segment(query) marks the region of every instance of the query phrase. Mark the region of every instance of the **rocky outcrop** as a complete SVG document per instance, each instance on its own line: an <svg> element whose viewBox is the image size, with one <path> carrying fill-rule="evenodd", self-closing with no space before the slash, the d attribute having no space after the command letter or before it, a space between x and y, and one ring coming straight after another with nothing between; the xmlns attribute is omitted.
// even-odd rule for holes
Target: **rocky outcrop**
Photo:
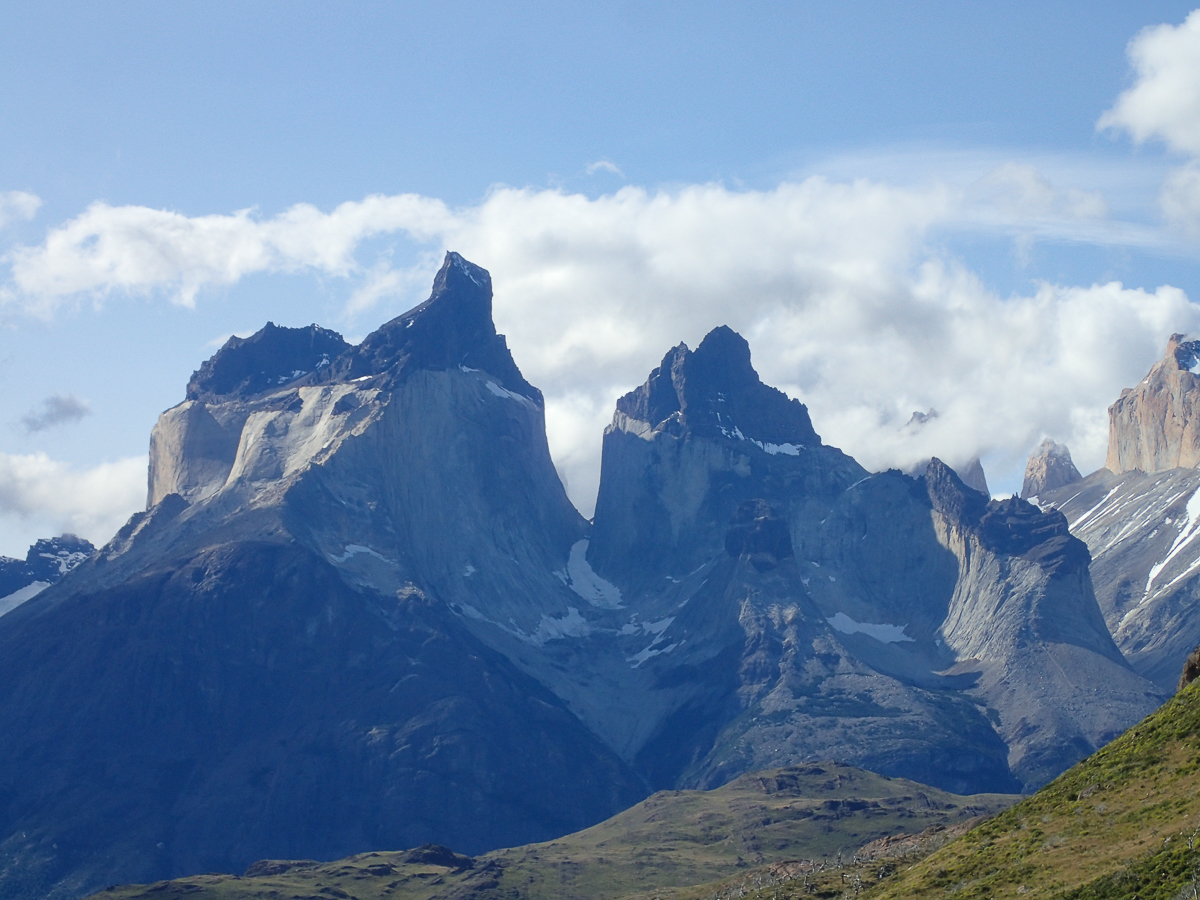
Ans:
<svg viewBox="0 0 1200 900"><path fill-rule="evenodd" d="M58 581L95 552L94 546L88 541L71 534L65 534L55 538L38 540L30 548L24 560L0 557L0 617L38 594L41 590Z"/></svg>
<svg viewBox="0 0 1200 900"><path fill-rule="evenodd" d="M1200 645L1187 657L1177 688L1177 692L1181 690L1197 678L1200 677Z"/></svg>
<svg viewBox="0 0 1200 900"><path fill-rule="evenodd" d="M1040 496L1081 481L1082 476L1074 465L1068 448L1047 438L1039 446L1030 457L1027 463L1020 498L1026 500Z"/></svg>
<svg viewBox="0 0 1200 900"><path fill-rule="evenodd" d="M1200 464L1200 371L1200 342L1184 340L1184 334L1172 334L1165 355L1136 387L1122 391L1120 398L1109 408L1110 433L1106 468L1115 475L1135 471L1154 473L1180 467L1193 468Z"/></svg>

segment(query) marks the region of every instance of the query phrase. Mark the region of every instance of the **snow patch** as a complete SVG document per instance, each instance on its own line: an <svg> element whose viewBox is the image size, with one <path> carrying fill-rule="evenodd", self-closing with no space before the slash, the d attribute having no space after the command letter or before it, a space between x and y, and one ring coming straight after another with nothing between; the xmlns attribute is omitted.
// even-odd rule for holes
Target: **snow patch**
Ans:
<svg viewBox="0 0 1200 900"><path fill-rule="evenodd" d="M583 637L588 635L591 631L589 623L582 617L577 608L568 606L567 614L560 618L549 617L543 614L537 630L531 638L532 643L540 645L552 640L570 637Z"/></svg>
<svg viewBox="0 0 1200 900"><path fill-rule="evenodd" d="M50 582L35 581L0 599L0 616L4 615L35 596L49 586Z"/></svg>
<svg viewBox="0 0 1200 900"><path fill-rule="evenodd" d="M655 641L637 654L626 659L633 668L637 668L647 660L655 656L671 652L679 646L678 642L659 648L654 645L659 642Z"/></svg>
<svg viewBox="0 0 1200 900"><path fill-rule="evenodd" d="M739 427L735 425L731 430L719 425L721 431L727 438L745 441L753 444L771 455L785 455L798 456L804 445L797 445L789 443L777 444L757 440L746 436L741 432Z"/></svg>
<svg viewBox="0 0 1200 900"><path fill-rule="evenodd" d="M1146 586L1145 591L1148 595L1155 578L1171 561L1180 552L1200 534L1196 529L1197 522L1200 521L1200 488L1193 493L1186 504L1187 521L1181 529L1168 554L1162 561L1151 567Z"/></svg>
<svg viewBox="0 0 1200 900"><path fill-rule="evenodd" d="M574 592L585 599L594 607L606 609L622 609L621 594L618 588L595 573L585 557L590 543L588 539L581 539L572 546L566 572L567 583Z"/></svg>
<svg viewBox="0 0 1200 900"><path fill-rule="evenodd" d="M837 631L846 634L863 633L884 643L911 642L915 640L905 634L905 626L899 626L887 624L863 623L858 623L841 611L831 618L827 619L828 624Z"/></svg>
<svg viewBox="0 0 1200 900"><path fill-rule="evenodd" d="M494 382L489 380L486 384L487 389L496 396L511 399L524 404L533 405L531 400L523 395L510 391Z"/></svg>
<svg viewBox="0 0 1200 900"><path fill-rule="evenodd" d="M345 551L341 556L328 555L329 560L334 563L343 563L357 554L365 553L375 557L385 562L390 562L385 557L368 547L361 545L352 544L344 546Z"/></svg>

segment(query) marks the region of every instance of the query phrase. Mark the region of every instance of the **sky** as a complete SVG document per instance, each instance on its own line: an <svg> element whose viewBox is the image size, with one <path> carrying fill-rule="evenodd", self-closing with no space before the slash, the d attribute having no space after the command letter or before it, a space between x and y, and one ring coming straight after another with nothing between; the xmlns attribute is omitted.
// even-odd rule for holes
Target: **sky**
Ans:
<svg viewBox="0 0 1200 900"><path fill-rule="evenodd" d="M22 557L33 540L70 530L101 544L145 502L148 437L159 413L182 401L188 376L232 334L318 322L354 341L425 299L445 250L456 250L493 274L495 318L525 376L544 391L550 449L573 502L590 516L598 480L601 436L617 396L639 385L670 348L726 323L747 337L759 375L808 405L817 432L870 468L907 467L936 454L956 466L980 455L994 494L1019 491L1026 456L1045 436L1067 443L1084 474L1104 465L1108 405L1145 375L1173 332L1200 332L1200 13L1182 3L693 3L685 16L664 3L117 3L3 4L0 22L0 554ZM907 425L914 411L939 413L918 429Z"/></svg>

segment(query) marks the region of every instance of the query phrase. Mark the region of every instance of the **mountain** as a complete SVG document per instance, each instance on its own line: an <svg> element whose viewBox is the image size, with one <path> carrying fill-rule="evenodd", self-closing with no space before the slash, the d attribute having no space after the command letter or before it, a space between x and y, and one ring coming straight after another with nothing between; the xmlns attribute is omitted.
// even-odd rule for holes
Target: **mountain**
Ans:
<svg viewBox="0 0 1200 900"><path fill-rule="evenodd" d="M95 896L109 900L175 897L242 899L273 897L340 897L417 899L502 897L602 900L694 888L703 896L712 896L722 880L768 877L854 853L862 844L900 830L952 829L996 812L1019 798L1001 795L959 796L901 779L891 779L826 761L747 774L713 791L662 792L589 829L548 842L495 851L472 858L441 847L370 853L334 862L262 860L241 876L207 875L154 884L111 889Z"/></svg>
<svg viewBox="0 0 1200 900"><path fill-rule="evenodd" d="M151 881L204 871L241 871L256 859L330 859L381 848L443 844L464 855L558 837L603 820L659 789L715 788L753 771L829 758L962 794L1035 789L1145 715L1168 693L1130 669L1109 635L1089 577L1089 554L1060 513L1017 500L992 501L935 458L919 476L869 472L820 438L804 405L760 381L744 338L722 326L692 350L680 344L617 406L604 438L596 517L587 523L568 501L547 449L542 394L525 380L492 322L492 283L487 271L450 252L425 302L352 345L325 328L266 327L248 339L233 338L192 376L181 403L162 414L151 435L148 507L60 581L0 619L0 897L74 897L112 882Z"/></svg>
<svg viewBox="0 0 1200 900"><path fill-rule="evenodd" d="M935 459L918 479L893 472L870 475L848 456L821 443L803 406L757 379L744 338L719 327L693 353L682 345L671 350L643 386L620 399L604 438L601 482L588 558L598 574L616 587L627 611L623 630L651 635L630 659L646 677L640 707L655 710L652 727L626 753L655 786L710 787L777 761L830 757L962 792L1038 787L1157 706L1161 694L1129 668L1110 638L1092 592L1086 547L1070 535L1064 517L1017 500L990 501Z"/></svg>
<svg viewBox="0 0 1200 900"><path fill-rule="evenodd" d="M1086 542L1092 555L1091 574L1102 613L1119 648L1137 672L1153 680L1162 692L1174 690L1180 661L1200 642L1200 542L1196 541L1200 519L1200 472L1192 435L1200 426L1200 411L1193 407L1200 381L1194 373L1198 344L1173 334L1163 357L1136 388L1125 390L1109 410L1110 428L1108 467L1057 488L1039 490L1037 500L1044 508L1056 508L1066 516L1072 533Z"/></svg>
<svg viewBox="0 0 1200 900"><path fill-rule="evenodd" d="M377 847L445 843L470 853L557 836L602 820L646 795L642 781L547 689L471 633L468 612L495 617L526 641L537 641L546 616L584 603L559 577L587 526L567 500L546 450L541 395L524 381L491 323L488 274L451 253L427 302L349 348L331 331L269 327L245 341L233 339L191 379L185 401L162 415L151 439L150 509L135 516L106 547L0 622L0 897L73 897L110 883L244 867L258 858L286 856L333 858Z"/></svg>
<svg viewBox="0 0 1200 900"><path fill-rule="evenodd" d="M57 581L95 552L95 547L88 541L71 534L64 534L55 538L38 540L30 548L24 560L0 557L0 617L11 611Z"/></svg>

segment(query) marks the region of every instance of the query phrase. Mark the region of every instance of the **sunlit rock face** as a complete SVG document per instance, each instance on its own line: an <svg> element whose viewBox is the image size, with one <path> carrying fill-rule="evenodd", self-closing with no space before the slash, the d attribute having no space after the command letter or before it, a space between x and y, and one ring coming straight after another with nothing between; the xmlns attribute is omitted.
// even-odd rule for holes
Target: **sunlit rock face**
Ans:
<svg viewBox="0 0 1200 900"><path fill-rule="evenodd" d="M1200 460L1200 342L1184 340L1184 334L1172 334L1165 355L1136 387L1122 391L1121 397L1109 408L1110 430L1106 469L1115 474L1137 471L1152 473L1178 468L1194 468Z"/></svg>
<svg viewBox="0 0 1200 900"><path fill-rule="evenodd" d="M1110 409L1109 455L1107 468L1057 488L1040 488L1036 501L1045 508L1057 508L1066 516L1072 533L1087 542L1093 560L1090 569L1098 601L1114 641L1135 670L1153 680L1160 691L1169 692L1176 687L1181 663L1200 641L1200 495L1200 472L1195 467L1200 458L1195 445L1198 431L1197 380L1199 343L1172 334L1166 354L1134 389L1126 389Z"/></svg>
<svg viewBox="0 0 1200 900"><path fill-rule="evenodd" d="M1074 465L1068 448L1050 439L1045 439L1030 457L1027 463L1020 497L1027 500L1054 491L1082 480L1082 476Z"/></svg>

